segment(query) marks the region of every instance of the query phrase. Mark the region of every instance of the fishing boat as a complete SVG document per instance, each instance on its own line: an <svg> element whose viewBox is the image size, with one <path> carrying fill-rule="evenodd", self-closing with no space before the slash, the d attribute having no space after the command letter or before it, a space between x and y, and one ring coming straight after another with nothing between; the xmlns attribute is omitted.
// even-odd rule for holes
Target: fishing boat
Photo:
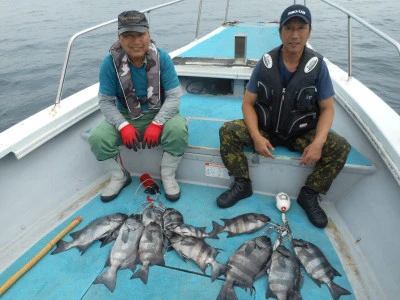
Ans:
<svg viewBox="0 0 400 300"><path fill-rule="evenodd" d="M276 208L276 195L282 191L291 197L291 207L285 214L294 237L311 242L319 247L332 265L342 275L334 278L335 283L350 291L343 299L396 299L400 291L400 283L397 231L400 226L400 141L399 136L400 116L351 73L351 51L349 51L349 68L346 72L325 58L335 89L335 117L332 130L345 137L353 146L344 168L321 203L329 218L328 226L324 229L313 227L296 201L297 195L312 167L299 166L300 154L281 147L274 149L275 160L259 156L253 149L246 149L254 191L253 196L226 210L217 207L216 198L233 182L220 158L218 130L225 121L242 118L241 105L246 84L256 63L266 52L280 44L277 23L228 21L227 17L230 3L226 3L225 20L220 27L200 38L196 35L194 41L171 53L184 93L181 98L180 113L186 117L190 134L188 147L176 174L183 194L178 202L166 201L160 182L161 149L156 148L135 153L121 146L121 155L124 165L132 175L132 183L111 203L101 203L99 194L109 178L91 153L87 140L88 133L103 117L98 105L98 83L62 99L62 89L71 48L75 38L107 25L116 23L116 19L79 32L70 39L56 103L26 119L0 134L0 197L1 201L0 278L2 299L173 299L215 299L224 283L224 275L212 282L209 268L203 273L193 261L181 259L175 251L165 252L165 266L151 266L147 285L132 277L132 270L119 270L115 292L109 291L104 285L92 283L104 270L112 243L102 247L97 241L81 255L76 248L56 255L50 255L49 250L54 249L52 241L75 219L79 223L72 231L80 230L97 218L116 213L142 213L144 203L151 201L180 211L186 223L212 230L212 220L220 224L222 218L227 219L246 213L264 213L277 224L282 224L282 213ZM222 232L217 239L206 239L210 245L221 250L216 259L224 264L245 241L266 234L275 242L279 233L266 227L256 232L229 237ZM303 271L304 281L301 289L302 299L333 299L326 285L319 286ZM264 275L255 281L253 291L235 287L238 299L265 299L269 275ZM321 0L327 9L337 9L391 43L400 51L398 43L356 15L329 1ZM142 174L149 174L160 185L161 195L148 195L139 179ZM202 0L197 10L192 13L198 29L202 18ZM144 10L146 14L183 1L178 0ZM282 242L290 249L290 241L283 238ZM69 235L59 237L67 241L72 240Z"/></svg>

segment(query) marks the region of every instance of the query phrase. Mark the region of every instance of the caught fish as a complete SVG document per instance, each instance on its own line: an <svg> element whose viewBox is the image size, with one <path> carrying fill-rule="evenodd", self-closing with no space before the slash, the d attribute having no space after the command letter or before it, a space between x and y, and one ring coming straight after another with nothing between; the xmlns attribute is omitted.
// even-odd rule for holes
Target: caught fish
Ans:
<svg viewBox="0 0 400 300"><path fill-rule="evenodd" d="M168 229L172 226L177 225L185 223L184 222L182 214L178 211L174 209L170 208L167 208L163 213L163 226L164 232L167 237L170 237L173 233Z"/></svg>
<svg viewBox="0 0 400 300"><path fill-rule="evenodd" d="M103 284L112 292L114 291L116 284L116 278L118 269L124 269L128 268L135 272L137 264L136 262L138 254L138 246L144 227L141 221L141 215L131 215L124 223L121 228L118 236L111 250L108 258L104 267L110 267L107 271L95 279L94 284Z"/></svg>
<svg viewBox="0 0 400 300"><path fill-rule="evenodd" d="M343 295L350 295L351 292L334 283L333 280L335 276L342 276L339 272L333 268L321 250L315 245L309 242L299 239L292 239L292 245L295 253L297 257L309 275L313 280L319 287L323 284L327 285L332 296L335 300L339 299Z"/></svg>
<svg viewBox="0 0 400 300"><path fill-rule="evenodd" d="M147 207L143 213L142 222L144 226L148 226L151 222L156 222L162 229L163 225L163 212L159 209L153 205L151 205Z"/></svg>
<svg viewBox="0 0 400 300"><path fill-rule="evenodd" d="M207 244L204 240L193 237L183 237L179 235L173 235L170 239L173 249L175 249L183 260L187 258L192 260L199 266L203 273L205 273L207 266L211 264L213 271L212 270L211 280L213 281L221 275L226 273L227 266L216 261L216 256L218 255L219 251Z"/></svg>
<svg viewBox="0 0 400 300"><path fill-rule="evenodd" d="M192 236L193 237L200 239L208 238L219 239L219 238L215 232L213 234L212 232L208 233L205 232L206 228L207 227L197 227L187 224L176 224L178 225L173 225L169 226L169 230L174 233L186 237Z"/></svg>
<svg viewBox="0 0 400 300"><path fill-rule="evenodd" d="M297 260L285 246L280 245L273 251L268 270L268 287L266 295L267 299L272 297L281 300L298 300L302 299L300 292L303 280L300 268L300 265Z"/></svg>
<svg viewBox="0 0 400 300"><path fill-rule="evenodd" d="M234 285L247 290L249 287L251 295L253 290L253 282L265 274L267 269L267 263L269 262L272 252L272 246L270 238L267 236L259 236L248 241L238 248L228 261L227 263L228 269L226 273L226 279L216 300L234 300L238 299L233 287Z"/></svg>
<svg viewBox="0 0 400 300"><path fill-rule="evenodd" d="M144 284L147 284L149 270L149 266L153 265L157 265L164 266L165 264L163 255L164 253L163 232L161 228L157 223L153 221L145 227L143 232L139 244L138 253L138 257L137 261L143 266L131 276L131 279L136 278L140 278Z"/></svg>
<svg viewBox="0 0 400 300"><path fill-rule="evenodd" d="M115 241L119 234L120 228L122 227L123 223L120 224L120 225L105 237L101 239L102 243L101 243L100 247L103 247L108 244L112 242L113 241Z"/></svg>
<svg viewBox="0 0 400 300"><path fill-rule="evenodd" d="M212 222L213 226L213 230L209 234L215 235L222 232L228 232L228 237L235 236L244 233L251 233L256 231L265 226L271 219L263 214L253 213L249 213L240 215L231 219L221 219L224 223L224 227L214 221Z"/></svg>
<svg viewBox="0 0 400 300"><path fill-rule="evenodd" d="M73 239L70 243L63 240L58 241L56 245L58 247L50 254L57 254L72 248L75 247L80 251L82 255L87 249L94 241L103 239L107 237L127 219L128 215L120 213L110 215L95 219L82 229L71 233L70 235Z"/></svg>

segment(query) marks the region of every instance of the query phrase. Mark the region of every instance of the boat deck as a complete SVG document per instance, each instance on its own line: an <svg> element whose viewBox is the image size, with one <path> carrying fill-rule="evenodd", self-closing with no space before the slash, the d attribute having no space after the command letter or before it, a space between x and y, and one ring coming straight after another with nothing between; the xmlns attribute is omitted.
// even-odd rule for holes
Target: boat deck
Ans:
<svg viewBox="0 0 400 300"><path fill-rule="evenodd" d="M166 267L155 266L150 267L148 283L144 284L138 279L129 280L132 274L131 270L118 270L116 290L112 293L103 285L91 283L105 270L104 265L113 243L100 249L100 242L94 242L82 256L76 248L54 255L48 254L3 295L2 299L123 299L130 297L138 299L215 299L224 282L219 279L211 283L211 267L207 268L205 276L194 262L182 260L174 250L165 253ZM165 200L163 195L159 197L165 206L175 208L181 212L187 224L207 227L207 232L212 229L211 222L215 221L221 224L220 218L230 218L245 213L254 212L263 213L281 224L281 215L275 207L274 197L256 194L228 209L221 209L217 207L215 199L224 189L191 184L181 183L182 197L178 202L172 203ZM30 259L75 217L82 216L83 221L72 231L82 228L94 219L117 212L126 213L140 213L143 208L142 203L146 202L146 195L137 177L133 177L133 183L123 190L117 199L107 204L102 203L98 195L78 211L70 218L47 235L16 262L0 275L0 282L4 282ZM295 237L307 240L319 246L330 262L344 276L334 278L336 283L351 291L351 287L344 270L324 230L317 229L310 224L301 208L293 200L291 207L287 214L288 219ZM224 250L216 257L219 262L225 263L238 247L250 238L266 233L267 226L257 232L228 238L226 233L219 234L220 240L205 239L211 246ZM326 284L320 288L303 272L305 281L301 291L303 299L332 299ZM267 287L267 276L263 276L254 283L255 291L252 295L240 288L234 287L239 299L264 299ZM274 242L277 233L273 232L269 235ZM352 294L342 299L355 299ZM290 242L285 242L286 247L290 247ZM67 235L65 241L72 239Z"/></svg>

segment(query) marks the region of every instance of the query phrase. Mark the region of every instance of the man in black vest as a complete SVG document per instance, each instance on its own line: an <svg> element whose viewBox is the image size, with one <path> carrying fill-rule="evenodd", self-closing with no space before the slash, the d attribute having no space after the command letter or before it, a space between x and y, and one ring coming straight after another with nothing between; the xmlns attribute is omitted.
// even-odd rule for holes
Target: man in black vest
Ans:
<svg viewBox="0 0 400 300"><path fill-rule="evenodd" d="M282 45L265 54L255 67L247 86L242 105L244 119L227 122L220 128L221 157L230 174L236 178L229 188L217 198L217 205L223 208L231 207L239 201L252 195L252 189L247 160L243 151L243 146L252 146L259 155L275 159L271 152L277 144L302 153L300 165L314 166L313 171L308 177L297 198L298 203L305 211L312 224L321 228L326 227L328 220L318 201L319 193L326 194L335 178L343 168L351 148L344 138L330 131L334 115L333 97L334 91L327 66L322 56L306 46L311 32L311 14L307 7L300 5L292 5L282 13L279 31Z"/></svg>

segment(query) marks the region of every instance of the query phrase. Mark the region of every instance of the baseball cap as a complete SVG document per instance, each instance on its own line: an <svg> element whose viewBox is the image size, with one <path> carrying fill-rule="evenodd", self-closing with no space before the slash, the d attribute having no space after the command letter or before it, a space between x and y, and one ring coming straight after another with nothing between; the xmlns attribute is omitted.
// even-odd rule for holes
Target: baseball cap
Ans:
<svg viewBox="0 0 400 300"><path fill-rule="evenodd" d="M304 20L306 24L311 24L311 14L309 10L306 6L305 6L297 4L289 6L285 9L281 16L280 22L280 26L282 26L288 21L292 18L297 17L299 17Z"/></svg>
<svg viewBox="0 0 400 300"><path fill-rule="evenodd" d="M125 32L131 31L136 32L143 33L147 31L149 29L149 25L147 20L144 14L138 11L125 11L118 15L118 33L119 35Z"/></svg>

